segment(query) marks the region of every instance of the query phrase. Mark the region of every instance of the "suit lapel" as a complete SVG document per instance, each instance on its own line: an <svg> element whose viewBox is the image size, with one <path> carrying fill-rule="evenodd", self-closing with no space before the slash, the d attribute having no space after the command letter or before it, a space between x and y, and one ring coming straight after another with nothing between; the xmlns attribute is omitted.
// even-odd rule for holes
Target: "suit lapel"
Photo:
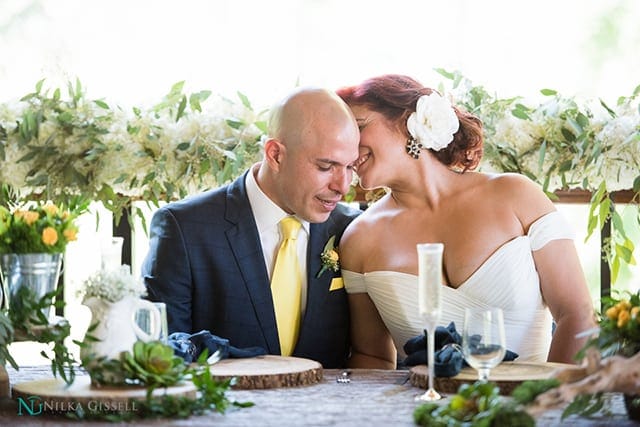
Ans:
<svg viewBox="0 0 640 427"><path fill-rule="evenodd" d="M329 231L333 229L334 220L331 216L325 223L310 224L310 237L307 255L307 275L308 293L305 317L303 321L303 326L307 321L312 322L317 313L316 312L321 306L321 302L327 297L329 292L330 282L333 276L333 272L329 271L325 271L320 277L316 277L322 266L320 255L330 237Z"/></svg>
<svg viewBox="0 0 640 427"><path fill-rule="evenodd" d="M268 345L268 351L273 354L279 354L280 348L269 282L257 228L247 196L245 185L245 174L229 186L227 193L227 205L225 219L234 225L225 231L225 233L249 296L255 313L261 326L264 337Z"/></svg>

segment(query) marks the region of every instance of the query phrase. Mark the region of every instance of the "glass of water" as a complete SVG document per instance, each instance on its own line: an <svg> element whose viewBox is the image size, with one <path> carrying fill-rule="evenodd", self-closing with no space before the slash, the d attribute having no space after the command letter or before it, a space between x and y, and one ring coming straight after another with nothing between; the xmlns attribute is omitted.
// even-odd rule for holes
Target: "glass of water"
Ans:
<svg viewBox="0 0 640 427"><path fill-rule="evenodd" d="M478 371L478 379L484 382L488 381L490 370L498 365L504 358L506 351L506 345L503 314L502 310L498 308L466 308L465 313L462 340L462 348L464 357L468 364Z"/></svg>

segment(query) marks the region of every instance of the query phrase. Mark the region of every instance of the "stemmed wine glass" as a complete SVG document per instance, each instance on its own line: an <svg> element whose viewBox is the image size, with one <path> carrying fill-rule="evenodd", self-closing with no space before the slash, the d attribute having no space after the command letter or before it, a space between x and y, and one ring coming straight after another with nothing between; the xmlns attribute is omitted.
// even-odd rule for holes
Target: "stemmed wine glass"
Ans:
<svg viewBox="0 0 640 427"><path fill-rule="evenodd" d="M433 401L441 398L440 394L434 389L434 360L435 330L441 315L442 266L442 258L444 246L442 243L422 243L417 245L418 259L418 298L419 314L423 318L427 333L428 381L428 388L425 393L416 397L416 400L427 401Z"/></svg>
<svg viewBox="0 0 640 427"><path fill-rule="evenodd" d="M502 310L498 308L466 308L465 313L462 340L462 345L463 355L468 364L478 371L478 377L479 381L486 382L489 376L490 370L498 365L504 358L506 351L504 323Z"/></svg>

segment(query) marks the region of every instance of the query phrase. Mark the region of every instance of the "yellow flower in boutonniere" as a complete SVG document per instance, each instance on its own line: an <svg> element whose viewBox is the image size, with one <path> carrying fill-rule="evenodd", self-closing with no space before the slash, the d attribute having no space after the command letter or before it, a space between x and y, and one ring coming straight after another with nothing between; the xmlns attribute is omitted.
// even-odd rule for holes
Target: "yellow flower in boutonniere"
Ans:
<svg viewBox="0 0 640 427"><path fill-rule="evenodd" d="M327 270L331 270L335 272L339 270L340 266L339 261L339 255L336 248L334 247L335 241L335 236L331 236L325 246L323 251L320 256L321 257L322 267L316 276L318 278Z"/></svg>

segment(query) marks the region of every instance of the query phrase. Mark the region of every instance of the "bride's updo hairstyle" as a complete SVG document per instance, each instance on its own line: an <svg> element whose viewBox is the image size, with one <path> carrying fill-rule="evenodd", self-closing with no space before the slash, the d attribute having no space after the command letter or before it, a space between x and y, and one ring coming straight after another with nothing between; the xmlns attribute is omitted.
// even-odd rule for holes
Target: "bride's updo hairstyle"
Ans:
<svg viewBox="0 0 640 427"><path fill-rule="evenodd" d="M407 127L407 119L416 109L418 99L424 95L430 95L434 90L424 86L412 78L404 75L388 74L368 79L358 85L339 89L337 93L349 106L361 106L381 114L391 123L395 124L402 133L410 137ZM440 151L430 150L433 155L443 164L452 168L464 171L475 169L481 161L483 150L483 131L481 119L457 107L453 106L460 125L451 143Z"/></svg>

